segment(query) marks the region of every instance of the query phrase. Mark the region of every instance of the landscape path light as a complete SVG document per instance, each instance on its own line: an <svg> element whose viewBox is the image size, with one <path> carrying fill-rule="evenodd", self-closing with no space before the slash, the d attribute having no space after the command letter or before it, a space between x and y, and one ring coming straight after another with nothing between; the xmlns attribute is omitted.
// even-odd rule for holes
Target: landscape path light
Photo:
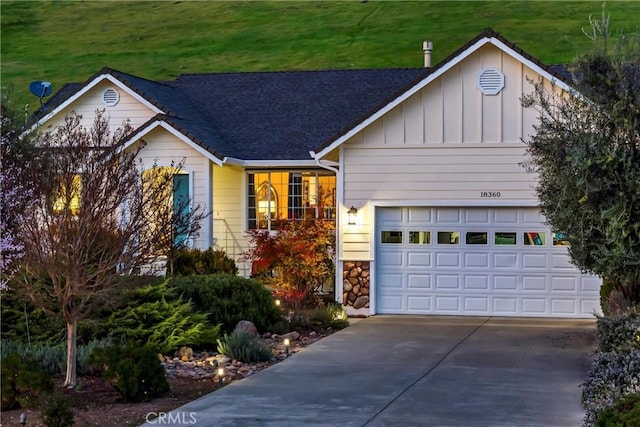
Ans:
<svg viewBox="0 0 640 427"><path fill-rule="evenodd" d="M285 347L285 354L288 358L289 355L290 338L285 338L283 341L283 343Z"/></svg>

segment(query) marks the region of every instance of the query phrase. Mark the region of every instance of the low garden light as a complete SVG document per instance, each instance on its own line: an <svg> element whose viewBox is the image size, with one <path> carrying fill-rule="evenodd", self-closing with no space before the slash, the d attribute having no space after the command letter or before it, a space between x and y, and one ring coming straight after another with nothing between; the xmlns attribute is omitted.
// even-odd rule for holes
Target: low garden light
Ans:
<svg viewBox="0 0 640 427"><path fill-rule="evenodd" d="M348 219L348 224L351 225L355 225L358 211L358 209L353 206L351 206L351 208L347 211Z"/></svg>
<svg viewBox="0 0 640 427"><path fill-rule="evenodd" d="M275 300L275 305L278 307L282 306L281 305L281 301L278 299Z"/></svg>
<svg viewBox="0 0 640 427"><path fill-rule="evenodd" d="M27 422L27 415L26 413L22 413L21 412L19 421L22 426L25 426Z"/></svg>
<svg viewBox="0 0 640 427"><path fill-rule="evenodd" d="M221 367L221 366L217 368L218 383L221 384L222 384L224 378L225 372L225 371L224 367Z"/></svg>
<svg viewBox="0 0 640 427"><path fill-rule="evenodd" d="M288 358L289 354L289 350L290 342L289 338L285 338L283 341L283 342L285 349L285 354Z"/></svg>

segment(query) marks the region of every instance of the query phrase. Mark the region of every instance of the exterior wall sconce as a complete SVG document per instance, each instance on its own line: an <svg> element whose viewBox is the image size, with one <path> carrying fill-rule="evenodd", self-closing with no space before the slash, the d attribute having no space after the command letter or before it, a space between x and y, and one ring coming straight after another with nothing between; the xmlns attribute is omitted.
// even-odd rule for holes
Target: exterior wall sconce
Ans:
<svg viewBox="0 0 640 427"><path fill-rule="evenodd" d="M354 225L356 224L356 220L358 209L353 206L351 206L351 208L347 211L348 219L348 224L350 225Z"/></svg>

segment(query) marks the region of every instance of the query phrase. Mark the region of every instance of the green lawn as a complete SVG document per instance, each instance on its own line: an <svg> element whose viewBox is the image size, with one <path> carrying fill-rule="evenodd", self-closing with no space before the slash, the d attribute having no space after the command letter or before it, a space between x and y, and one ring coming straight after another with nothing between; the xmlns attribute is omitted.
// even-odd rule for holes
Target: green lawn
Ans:
<svg viewBox="0 0 640 427"><path fill-rule="evenodd" d="M64 82L83 81L105 66L153 79L170 79L182 73L304 69L414 67L422 65L422 41L430 38L434 43L434 62L439 61L485 28L491 27L546 63L566 63L592 43L582 33L582 28L589 28L588 15L600 16L601 2L486 1L410 2L347 1L333 2L311 1L302 2L126 1L20 1L2 0L0 4L1 26L1 88L13 87L16 102L37 106L37 99L28 93L28 82L35 80L51 81L56 91ZM638 32L640 28L640 2L609 1L607 5L614 32Z"/></svg>

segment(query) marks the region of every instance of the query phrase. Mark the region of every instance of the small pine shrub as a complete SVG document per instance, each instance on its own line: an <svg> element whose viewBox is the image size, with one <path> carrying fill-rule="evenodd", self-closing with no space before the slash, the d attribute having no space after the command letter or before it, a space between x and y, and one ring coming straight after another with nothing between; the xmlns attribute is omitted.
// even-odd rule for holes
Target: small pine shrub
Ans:
<svg viewBox="0 0 640 427"><path fill-rule="evenodd" d="M91 354L90 363L96 369L102 372L102 377L118 391L123 401L130 402L139 402L148 400L166 393L170 388L165 376L165 371L158 358L156 351L148 346L141 346L133 341L123 345L113 345L102 348L98 348Z"/></svg>
<svg viewBox="0 0 640 427"><path fill-rule="evenodd" d="M227 356L233 359L248 363L271 360L272 355L272 351L268 348L261 344L257 337L245 332L239 331L235 331L230 335L226 335L221 339L218 340L218 352Z"/></svg>
<svg viewBox="0 0 640 427"><path fill-rule="evenodd" d="M169 287L166 282L160 285L154 285L141 288L134 293L129 306L113 312L106 323L110 331L110 339L114 341L133 341L141 345L148 345L163 353L168 353L182 346L211 346L215 344L219 335L220 325L213 326L209 321L206 313L197 312L193 304L186 300L181 296L176 297L174 289Z"/></svg>
<svg viewBox="0 0 640 427"><path fill-rule="evenodd" d="M598 417L595 423L595 427L627 427L640 426L640 394L633 394L635 395L630 395L617 401L616 404L603 410Z"/></svg>
<svg viewBox="0 0 640 427"><path fill-rule="evenodd" d="M223 250L216 250L210 248L204 251L197 249L180 249L174 261L174 275L182 276L211 274L222 273L235 275L238 273L238 269L233 259L227 256Z"/></svg>
<svg viewBox="0 0 640 427"><path fill-rule="evenodd" d="M46 427L69 427L74 425L74 414L71 408L71 405L67 398L63 395L57 394L49 399L43 412L43 422Z"/></svg>
<svg viewBox="0 0 640 427"><path fill-rule="evenodd" d="M276 305L270 291L259 282L254 280L227 274L176 277L171 280L177 292L193 302L199 311L208 313L210 322L214 324L222 323L222 331L230 334L240 320L248 320L254 323L258 331L267 331L282 318L280 310Z"/></svg>
<svg viewBox="0 0 640 427"><path fill-rule="evenodd" d="M21 357L18 353L14 352L2 358L0 372L1 402L1 409L6 410L23 407L24 408L34 407L47 395L52 391L53 387L51 376L40 367L36 361L29 357Z"/></svg>

